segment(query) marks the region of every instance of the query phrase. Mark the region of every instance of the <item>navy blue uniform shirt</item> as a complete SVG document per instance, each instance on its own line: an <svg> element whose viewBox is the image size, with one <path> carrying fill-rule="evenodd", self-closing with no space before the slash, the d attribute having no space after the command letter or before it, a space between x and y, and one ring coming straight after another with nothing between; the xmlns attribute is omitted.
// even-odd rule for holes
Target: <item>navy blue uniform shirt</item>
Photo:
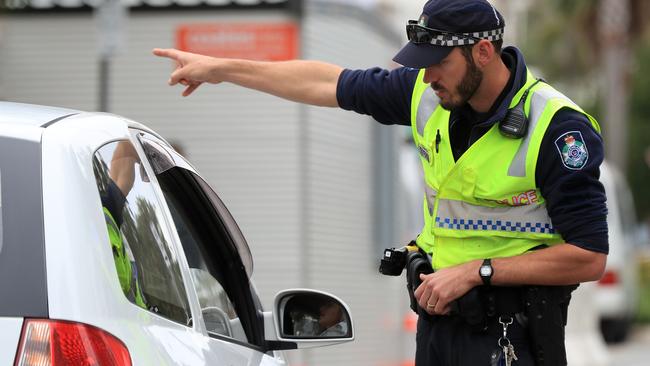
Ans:
<svg viewBox="0 0 650 366"><path fill-rule="evenodd" d="M542 140L536 171L536 183L546 201L547 209L553 225L568 243L596 252L608 253L608 242L604 186L599 181L599 167L604 157L603 143L601 137L592 127L586 116L573 110L566 109L558 112L553 118ZM382 124L411 125L410 110L411 98L417 75L419 70L402 67L390 71L376 67L366 70L344 70L339 79L337 89L337 100L341 108L369 115ZM456 160L495 123L503 119L514 94L524 85L526 78L526 67L523 56L515 47L506 47L502 53L502 59L511 72L510 80L488 113L476 113L468 104L450 112L450 143Z"/></svg>
<svg viewBox="0 0 650 366"><path fill-rule="evenodd" d="M105 191L100 189L100 195L102 206L106 208L111 214L118 228L122 225L124 219L123 215L124 207L126 203L126 198L122 192L113 180L108 178L109 183Z"/></svg>

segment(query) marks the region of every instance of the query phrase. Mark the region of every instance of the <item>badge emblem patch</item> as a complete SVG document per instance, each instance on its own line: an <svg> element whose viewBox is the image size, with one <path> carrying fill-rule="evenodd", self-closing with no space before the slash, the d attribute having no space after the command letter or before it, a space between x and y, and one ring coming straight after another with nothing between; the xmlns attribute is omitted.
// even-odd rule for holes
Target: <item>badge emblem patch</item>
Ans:
<svg viewBox="0 0 650 366"><path fill-rule="evenodd" d="M588 151L583 138L579 131L571 131L560 136L555 142L557 148L560 154L562 162L566 168L573 170L579 170L584 167L588 159Z"/></svg>

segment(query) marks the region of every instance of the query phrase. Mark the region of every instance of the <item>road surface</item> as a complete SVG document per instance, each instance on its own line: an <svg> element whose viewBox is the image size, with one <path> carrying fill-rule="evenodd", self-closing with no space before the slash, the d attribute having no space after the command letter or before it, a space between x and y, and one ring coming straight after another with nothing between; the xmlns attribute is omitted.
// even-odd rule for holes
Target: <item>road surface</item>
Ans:
<svg viewBox="0 0 650 366"><path fill-rule="evenodd" d="M611 365L640 366L646 366L650 365L650 325L646 324L647 325L639 325L633 328L628 339L624 343L608 346L611 358Z"/></svg>

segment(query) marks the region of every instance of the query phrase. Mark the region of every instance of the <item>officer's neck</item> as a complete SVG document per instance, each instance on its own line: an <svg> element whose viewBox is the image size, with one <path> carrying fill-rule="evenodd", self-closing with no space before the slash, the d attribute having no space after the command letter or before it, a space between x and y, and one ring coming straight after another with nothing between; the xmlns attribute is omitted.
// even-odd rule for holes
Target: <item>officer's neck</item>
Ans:
<svg viewBox="0 0 650 366"><path fill-rule="evenodd" d="M485 113L489 111L499 96L507 85L511 72L499 57L494 63L487 65L483 69L483 80L474 94L468 103L476 113Z"/></svg>

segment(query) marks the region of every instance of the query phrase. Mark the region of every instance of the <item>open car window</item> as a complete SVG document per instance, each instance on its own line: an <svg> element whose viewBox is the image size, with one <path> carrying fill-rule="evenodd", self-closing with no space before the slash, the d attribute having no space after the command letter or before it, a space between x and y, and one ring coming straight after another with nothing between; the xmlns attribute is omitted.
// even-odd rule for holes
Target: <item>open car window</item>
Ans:
<svg viewBox="0 0 650 366"><path fill-rule="evenodd" d="M249 279L252 269L252 257L245 241L234 220L221 201L210 187L180 155L163 142L152 136L141 134L139 137L145 152L154 167L156 177L167 203L192 274L193 283L198 296L206 328L211 336L221 338L225 337L248 344L259 346L263 345L263 331Z"/></svg>
<svg viewBox="0 0 650 366"><path fill-rule="evenodd" d="M180 168L192 172L196 178L196 182L211 203L214 209L218 211L220 218L227 227L229 233L232 237L232 241L241 259L249 279L252 275L253 271L253 263L251 251L239 227L227 208L221 200L207 183L199 176L195 172L195 170L187 160L168 146L161 142L155 137L142 133L139 138L150 162L157 176L161 175L173 168Z"/></svg>

